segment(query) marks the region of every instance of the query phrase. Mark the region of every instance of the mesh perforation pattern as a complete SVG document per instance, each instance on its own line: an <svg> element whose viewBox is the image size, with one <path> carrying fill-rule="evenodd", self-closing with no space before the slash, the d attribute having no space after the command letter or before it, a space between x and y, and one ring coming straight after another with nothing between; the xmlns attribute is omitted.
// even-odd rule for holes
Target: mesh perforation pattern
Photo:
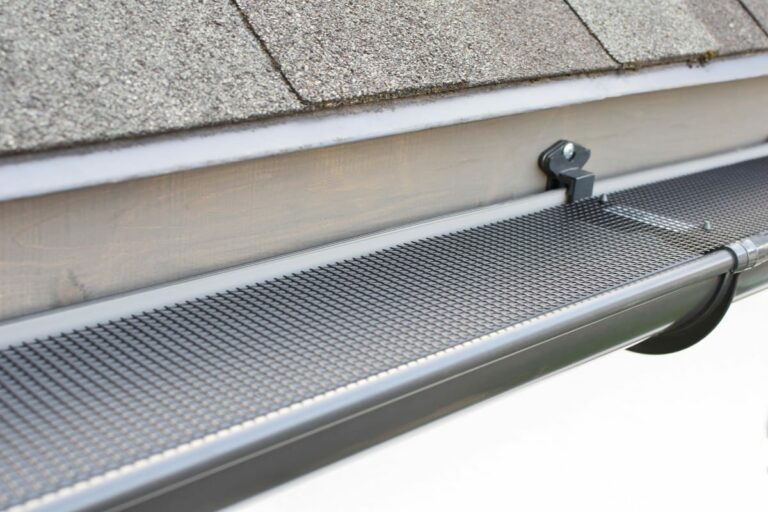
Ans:
<svg viewBox="0 0 768 512"><path fill-rule="evenodd" d="M0 352L0 509L19 504L322 393L653 274L768 228L768 160L762 159L612 194L608 202L592 199L446 235L411 242L364 256L98 325L16 345Z"/></svg>

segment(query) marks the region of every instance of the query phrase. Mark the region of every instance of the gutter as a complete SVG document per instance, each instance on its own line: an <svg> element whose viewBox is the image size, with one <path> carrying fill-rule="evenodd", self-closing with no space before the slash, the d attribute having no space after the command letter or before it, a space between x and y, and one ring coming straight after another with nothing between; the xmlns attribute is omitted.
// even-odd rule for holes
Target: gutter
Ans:
<svg viewBox="0 0 768 512"><path fill-rule="evenodd" d="M221 129L211 129L157 137L129 143L106 143L89 147L0 160L0 201L4 201L197 169L230 163L366 140L441 127L602 100L615 97L742 80L768 75L768 55L758 54L717 60L700 67L690 67L678 64L648 68L638 71L539 82L511 87L475 89L453 94L389 102L384 104L362 105Z"/></svg>
<svg viewBox="0 0 768 512"><path fill-rule="evenodd" d="M601 323L616 317L626 323L644 307L649 302L707 281L731 270L734 266L734 257L728 249L719 251L635 283L603 294L586 301L466 342L457 347L348 385L306 402L217 432L198 442L188 443L154 456L152 461L140 461L114 471L107 477L101 476L32 501L12 510L16 512L38 511L53 512L112 509L138 505L139 510L159 509L150 499L165 486L174 487L198 481L201 473L208 475L249 459L257 460L280 448L327 430L332 433L332 447L337 450L359 440L333 431L348 422L358 423L357 434L371 437L371 430L359 427L366 417L383 407L403 423L412 399L422 408L434 407L435 398L426 400L422 394L437 389L439 403L448 398L441 387L453 381L467 389L466 379L486 367L494 367L493 373L501 373L509 380L518 376L498 369L500 363L511 364L518 371L524 366L537 368L541 376L584 361L569 355L557 359L544 356L550 346L562 343L561 337L584 329L589 337L601 332ZM616 340L606 352L626 347L670 325L666 324L623 340ZM313 456L296 449L291 463L311 465ZM272 466L261 461L262 470ZM535 366L527 361L532 356ZM254 486L262 483L255 479Z"/></svg>
<svg viewBox="0 0 768 512"><path fill-rule="evenodd" d="M95 323L108 321L112 318L129 316L147 309L160 308L206 295L210 295L248 284L258 283L339 261L352 259L391 247L424 238L434 237L525 215L561 204L566 199L563 189L555 189L531 196L423 221L269 259L90 302L0 322L0 349L28 339L43 338L56 332L73 330ZM668 165L613 178L597 180L594 190L595 195L609 194L621 190L645 185L768 156L768 143L753 147Z"/></svg>
<svg viewBox="0 0 768 512"><path fill-rule="evenodd" d="M178 284L0 325L0 340L11 369L34 367L33 373L16 372L10 385L33 391L40 385L54 416L62 410L61 421L49 421L30 450L56 439L68 424L86 424L96 413L105 422L98 435L124 427L120 414L138 418L132 429L154 428L152 411L170 409L189 426L197 416L185 407L195 399L205 415L223 418L211 428L158 449L19 502L14 511L49 510L206 510L205 499L235 499L239 491L252 493L486 397L616 349L631 347L647 353L662 353L647 347L673 328L693 329L689 319L719 319L734 296L735 279L768 268L768 215L761 207L768 184L764 146L597 183L599 193L613 196L553 207L565 198L561 188L533 198L443 218ZM228 423L236 402L210 398L243 396L257 403L261 395L247 394L251 388L301 391L284 403L276 393L271 405ZM733 230L700 227L689 232L655 222L671 207L681 206L678 217L694 228L692 219L705 214L716 227L738 217L745 224ZM540 299L548 307L464 332L467 322L486 325L485 314L501 303L511 308ZM460 328L450 344L428 344L429 350L410 352L425 339L420 330L446 325ZM300 386L291 383L308 369L340 373L354 368L363 360L366 371L328 387L315 373L306 373ZM636 206L652 196L643 216L612 216L612 205ZM263 344L256 335L284 320L292 331ZM267 387L258 381L262 358L275 356L269 364L278 369ZM90 381L101 374L99 401L89 401L90 386L72 387L71 382ZM130 407L117 406L123 380L132 375ZM336 326L351 330L354 342L334 348L341 331ZM457 292L475 287L488 294L455 294L454 282L470 283ZM12 410L18 422L34 420L37 412ZM503 302L510 293L496 294L497 287L520 294L521 302ZM417 279L415 268L432 277L411 289L408 282ZM365 328L367 315L378 318L381 331ZM484 252L464 252L461 248L479 242ZM389 335L382 329L391 323L400 326ZM365 270L347 275L340 273L353 266ZM480 313L452 318L463 309ZM601 276L592 260L609 269ZM388 363L379 367L368 363L382 358ZM526 266L538 256L545 265ZM264 281L272 281L258 292L253 288ZM402 300L408 308L387 306ZM584 289L574 297L563 292Z"/></svg>

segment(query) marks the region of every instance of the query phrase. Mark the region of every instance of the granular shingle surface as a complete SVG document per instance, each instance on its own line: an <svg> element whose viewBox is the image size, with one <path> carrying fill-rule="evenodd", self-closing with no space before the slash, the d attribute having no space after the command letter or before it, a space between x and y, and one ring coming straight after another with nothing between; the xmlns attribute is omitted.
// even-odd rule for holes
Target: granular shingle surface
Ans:
<svg viewBox="0 0 768 512"><path fill-rule="evenodd" d="M764 30L768 31L768 0L741 0L744 5L761 25Z"/></svg>
<svg viewBox="0 0 768 512"><path fill-rule="evenodd" d="M450 87L493 83L615 68L615 64L565 3L559 0L456 0L435 2L419 0L385 0L329 2L322 0L237 0L299 94L311 102L336 102L374 96L401 95Z"/></svg>
<svg viewBox="0 0 768 512"><path fill-rule="evenodd" d="M567 0L570 4L614 58L624 64L678 60L684 57L701 55L717 51L718 44L705 25L696 16L685 0Z"/></svg>
<svg viewBox="0 0 768 512"><path fill-rule="evenodd" d="M719 54L724 55L768 48L768 37L752 18L738 0L686 0L693 13L708 29L717 41Z"/></svg>
<svg viewBox="0 0 768 512"><path fill-rule="evenodd" d="M222 0L179 0L171 2L80 0L1 0L0 5L0 152L26 150L235 121L299 109L301 104L277 72L233 4Z"/></svg>
<svg viewBox="0 0 768 512"><path fill-rule="evenodd" d="M436 93L454 89L608 71L674 61L768 49L768 0L338 0L178 0L174 2L77 0L0 0L0 156L240 122L343 104Z"/></svg>

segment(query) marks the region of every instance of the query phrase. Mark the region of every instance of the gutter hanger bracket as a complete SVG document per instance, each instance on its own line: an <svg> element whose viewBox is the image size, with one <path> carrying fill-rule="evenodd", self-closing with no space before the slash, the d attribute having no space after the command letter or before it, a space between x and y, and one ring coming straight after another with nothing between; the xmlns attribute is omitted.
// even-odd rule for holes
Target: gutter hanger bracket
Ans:
<svg viewBox="0 0 768 512"><path fill-rule="evenodd" d="M594 174L582 169L590 157L591 152L588 148L568 140L560 140L541 153L539 160L539 166L548 176L546 189L549 190L563 187L567 189L567 202L571 203L592 197L595 178Z"/></svg>

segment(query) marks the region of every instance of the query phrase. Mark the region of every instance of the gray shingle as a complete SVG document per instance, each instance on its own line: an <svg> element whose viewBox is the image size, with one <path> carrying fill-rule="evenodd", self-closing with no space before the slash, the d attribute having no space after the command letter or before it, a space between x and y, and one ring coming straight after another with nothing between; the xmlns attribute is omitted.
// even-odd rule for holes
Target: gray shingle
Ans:
<svg viewBox="0 0 768 512"><path fill-rule="evenodd" d="M698 20L684 0L567 0L570 4L598 38L613 57L623 64L633 64L671 60L678 60L685 57L706 54L717 50L718 44L703 23Z"/></svg>
<svg viewBox="0 0 768 512"><path fill-rule="evenodd" d="M686 0L693 13L707 28L717 41L719 53L723 55L768 48L768 37L752 18L738 0ZM767 7L768 2L764 2Z"/></svg>
<svg viewBox="0 0 768 512"><path fill-rule="evenodd" d="M566 4L559 0L455 0L435 2L416 0L327 1L323 0L237 0L299 94L311 102L333 102L375 96L401 95L455 86L474 85L614 68L616 64L610 59Z"/></svg>
<svg viewBox="0 0 768 512"><path fill-rule="evenodd" d="M768 0L742 0L743 5L748 9L761 25L764 30L768 31Z"/></svg>
<svg viewBox="0 0 768 512"><path fill-rule="evenodd" d="M78 0L0 0L0 155L10 153L234 122L302 110L302 105L276 70L231 0L180 0L173 2ZM617 68L615 64L564 0L338 0L237 0L299 94L314 103L341 103ZM628 65L687 58L717 51L724 54L768 48L768 38L737 0L569 0L574 8L617 61ZM742 0L754 16L768 29L768 0Z"/></svg>
<svg viewBox="0 0 768 512"><path fill-rule="evenodd" d="M3 0L0 4L0 152L37 149L65 144L156 132L245 119L299 108L300 104L278 73L273 70L268 58L233 4L220 0L182 0L171 2L80 0Z"/></svg>

